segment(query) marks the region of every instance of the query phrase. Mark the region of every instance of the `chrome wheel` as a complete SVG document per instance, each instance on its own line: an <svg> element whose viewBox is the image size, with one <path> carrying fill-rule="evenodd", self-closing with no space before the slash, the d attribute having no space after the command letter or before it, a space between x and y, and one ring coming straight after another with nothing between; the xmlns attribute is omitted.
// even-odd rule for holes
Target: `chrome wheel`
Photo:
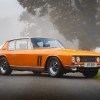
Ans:
<svg viewBox="0 0 100 100"><path fill-rule="evenodd" d="M7 64L6 61L2 61L1 66L0 64L0 69L2 74L6 73L6 68Z"/></svg>
<svg viewBox="0 0 100 100"><path fill-rule="evenodd" d="M3 56L0 60L0 74L4 75L8 75L11 74L12 70L9 65L7 59L4 57Z"/></svg>
<svg viewBox="0 0 100 100"><path fill-rule="evenodd" d="M50 58L47 64L48 70L49 75L53 77L59 77L63 76L63 67L59 59L55 57L51 57L53 58Z"/></svg>
<svg viewBox="0 0 100 100"><path fill-rule="evenodd" d="M51 62L50 63L50 67L49 65L50 71L53 75L56 75L58 71L59 66L58 68L58 62L57 61L53 61Z"/></svg>

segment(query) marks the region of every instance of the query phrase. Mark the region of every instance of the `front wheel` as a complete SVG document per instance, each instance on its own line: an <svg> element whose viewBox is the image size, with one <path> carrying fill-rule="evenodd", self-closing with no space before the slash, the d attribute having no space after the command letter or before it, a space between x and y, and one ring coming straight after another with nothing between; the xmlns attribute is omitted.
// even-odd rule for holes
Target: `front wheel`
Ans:
<svg viewBox="0 0 100 100"><path fill-rule="evenodd" d="M59 59L55 57L51 57L53 58L50 58L47 64L48 70L48 74L53 77L59 77L63 76L63 67Z"/></svg>
<svg viewBox="0 0 100 100"><path fill-rule="evenodd" d="M85 77L90 78L95 77L97 75L98 71L98 69L89 69L85 71L84 70L83 74Z"/></svg>
<svg viewBox="0 0 100 100"><path fill-rule="evenodd" d="M3 75L10 75L12 71L12 69L11 69L7 60L5 57L2 57L0 60L0 74Z"/></svg>

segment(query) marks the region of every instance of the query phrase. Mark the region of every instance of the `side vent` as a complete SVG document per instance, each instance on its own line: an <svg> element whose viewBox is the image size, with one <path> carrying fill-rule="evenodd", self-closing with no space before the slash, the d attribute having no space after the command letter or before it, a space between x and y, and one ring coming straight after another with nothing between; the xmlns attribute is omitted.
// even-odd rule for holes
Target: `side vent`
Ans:
<svg viewBox="0 0 100 100"><path fill-rule="evenodd" d="M37 59L37 66L41 66L42 62L42 56L38 56Z"/></svg>

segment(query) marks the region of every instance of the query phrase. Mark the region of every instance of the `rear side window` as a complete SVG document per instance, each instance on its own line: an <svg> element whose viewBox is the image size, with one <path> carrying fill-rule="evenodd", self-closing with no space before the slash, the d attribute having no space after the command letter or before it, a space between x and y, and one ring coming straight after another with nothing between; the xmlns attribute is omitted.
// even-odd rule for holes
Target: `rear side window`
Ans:
<svg viewBox="0 0 100 100"><path fill-rule="evenodd" d="M8 45L8 50L15 50L15 41L10 41Z"/></svg>
<svg viewBox="0 0 100 100"><path fill-rule="evenodd" d="M28 39L23 39L19 40L16 40L16 50L27 50L28 48Z"/></svg>

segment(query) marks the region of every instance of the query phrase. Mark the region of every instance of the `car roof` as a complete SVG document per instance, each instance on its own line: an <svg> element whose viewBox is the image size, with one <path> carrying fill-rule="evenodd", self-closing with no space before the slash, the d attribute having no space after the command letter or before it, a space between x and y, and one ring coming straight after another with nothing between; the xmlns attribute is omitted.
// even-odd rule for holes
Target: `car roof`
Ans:
<svg viewBox="0 0 100 100"><path fill-rule="evenodd" d="M45 38L50 39L50 38L44 37L18 37L20 38L16 38L8 40L8 42L11 41L21 39L26 39L37 38ZM51 38L51 39L55 39L53 38Z"/></svg>
<svg viewBox="0 0 100 100"><path fill-rule="evenodd" d="M21 39L30 39L32 37L21 37L17 38L14 38L7 41L11 41Z"/></svg>

